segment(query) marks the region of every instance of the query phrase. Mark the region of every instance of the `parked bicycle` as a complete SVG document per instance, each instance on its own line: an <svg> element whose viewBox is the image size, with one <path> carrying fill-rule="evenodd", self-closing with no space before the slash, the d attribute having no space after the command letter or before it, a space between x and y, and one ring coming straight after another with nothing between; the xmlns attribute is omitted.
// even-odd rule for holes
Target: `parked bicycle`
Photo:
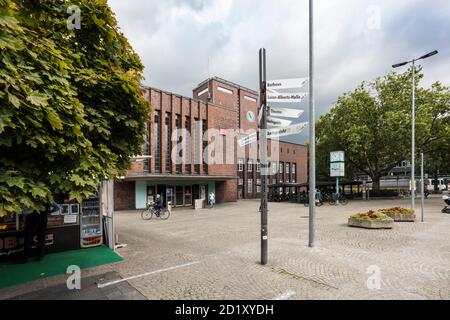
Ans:
<svg viewBox="0 0 450 320"><path fill-rule="evenodd" d="M336 205L336 200L340 201L339 202L339 204L346 205L348 204L348 200L344 195L340 194L334 194L329 201L329 204L332 205Z"/></svg>
<svg viewBox="0 0 450 320"><path fill-rule="evenodd" d="M148 205L147 208L141 211L141 218L144 220L148 220L152 219L153 215L163 220L167 220L169 218L171 210L167 208L156 209L153 205ZM169 206L170 209L170 203L168 206Z"/></svg>
<svg viewBox="0 0 450 320"><path fill-rule="evenodd" d="M324 204L321 197L317 198L315 198L315 205L319 207L323 205ZM309 205L309 198L308 194L305 195L307 196L302 199L304 201L302 201L305 207L308 207Z"/></svg>

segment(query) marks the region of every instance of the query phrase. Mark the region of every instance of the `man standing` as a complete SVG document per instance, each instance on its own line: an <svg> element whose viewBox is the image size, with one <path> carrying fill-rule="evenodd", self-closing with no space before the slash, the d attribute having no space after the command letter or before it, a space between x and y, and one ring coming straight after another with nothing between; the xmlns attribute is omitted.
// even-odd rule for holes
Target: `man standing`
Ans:
<svg viewBox="0 0 450 320"><path fill-rule="evenodd" d="M43 259L45 248L45 240L48 218L48 214L58 211L60 208L59 204L53 203L45 209L47 210L39 212L35 210L31 213L26 215L25 220L25 224L24 231L25 235L24 248L24 254L23 258L21 262L26 262L32 255L32 251L35 235L37 239L36 249L37 259L39 261Z"/></svg>

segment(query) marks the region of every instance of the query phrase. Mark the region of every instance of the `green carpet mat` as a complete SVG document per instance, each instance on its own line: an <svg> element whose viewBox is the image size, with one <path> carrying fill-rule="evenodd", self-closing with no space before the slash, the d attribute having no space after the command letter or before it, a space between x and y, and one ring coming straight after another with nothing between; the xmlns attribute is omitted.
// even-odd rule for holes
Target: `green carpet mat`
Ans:
<svg viewBox="0 0 450 320"><path fill-rule="evenodd" d="M14 285L16 285L35 280L46 278L52 276L66 273L68 265L76 265L83 269L110 263L118 262L124 260L117 253L105 246L96 247L76 250L71 250L59 253L47 254L42 261L37 261L33 257L27 263L21 264L10 262L0 263L0 289Z"/></svg>

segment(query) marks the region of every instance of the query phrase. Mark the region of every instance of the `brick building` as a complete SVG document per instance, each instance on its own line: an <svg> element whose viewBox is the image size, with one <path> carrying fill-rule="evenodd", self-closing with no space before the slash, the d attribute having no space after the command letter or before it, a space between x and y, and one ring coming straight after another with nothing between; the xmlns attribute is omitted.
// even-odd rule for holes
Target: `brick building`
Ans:
<svg viewBox="0 0 450 320"><path fill-rule="evenodd" d="M132 163L132 167L123 178L115 183L115 210L144 208L148 199L160 193L165 203L170 200L174 206L192 206L195 199L207 199L208 192L214 192L218 203L259 196L261 185L260 167L257 154L258 142L240 148L237 143L237 138L258 130L258 92L219 78L215 77L201 82L193 91L193 98L184 97L176 94L149 87L143 87L143 95L150 103L154 111L149 117L143 150L143 155L151 155L150 159ZM307 149L304 145L278 141L269 141L269 158L271 165L269 183L297 183L306 182L307 172ZM213 156L214 161L209 160Z"/></svg>

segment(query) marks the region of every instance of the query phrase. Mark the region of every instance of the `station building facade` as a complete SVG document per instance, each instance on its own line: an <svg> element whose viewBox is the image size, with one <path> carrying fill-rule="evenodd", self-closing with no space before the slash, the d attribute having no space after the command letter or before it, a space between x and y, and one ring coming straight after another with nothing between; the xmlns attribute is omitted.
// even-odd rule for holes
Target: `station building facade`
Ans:
<svg viewBox="0 0 450 320"><path fill-rule="evenodd" d="M261 190L261 168L258 156L258 141L240 148L236 139L258 130L258 92L217 77L213 77L205 80L193 89L193 99L151 87L142 87L145 99L149 102L153 110L148 119L142 154L152 156L148 159L135 162L123 178L114 183L115 210L144 208L148 200L158 194L162 195L165 205L169 200L174 207L193 206L195 198L207 200L210 192L215 193L216 203L235 201L245 198L259 197ZM268 140L270 168L269 184L292 183L307 182L307 149L305 145L286 142ZM207 160L213 155L214 161ZM210 148L212 141L215 146Z"/></svg>

